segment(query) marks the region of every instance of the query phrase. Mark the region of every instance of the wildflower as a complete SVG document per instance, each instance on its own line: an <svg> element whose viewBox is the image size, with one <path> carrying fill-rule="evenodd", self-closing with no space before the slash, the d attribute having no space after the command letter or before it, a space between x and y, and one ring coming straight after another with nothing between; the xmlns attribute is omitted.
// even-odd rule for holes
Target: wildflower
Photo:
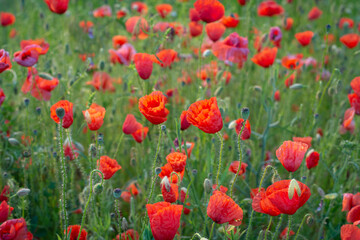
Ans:
<svg viewBox="0 0 360 240"><path fill-rule="evenodd" d="M348 33L350 34L343 35L340 39L340 40L346 47L351 49L356 47L358 44L360 40L360 38L358 34L354 33Z"/></svg>
<svg viewBox="0 0 360 240"><path fill-rule="evenodd" d="M177 59L178 54L175 50L171 49L165 49L155 54L155 58L153 58L154 62L158 64L162 67L170 67L173 62Z"/></svg>
<svg viewBox="0 0 360 240"><path fill-rule="evenodd" d="M56 113L56 109L60 108L64 109L65 113L64 117L62 119L62 127L64 128L68 128L72 125L73 121L73 104L70 102L66 100L61 100L56 103L50 108L50 115L53 120L58 124L60 123L60 120Z"/></svg>
<svg viewBox="0 0 360 240"><path fill-rule="evenodd" d="M89 21L80 21L79 25L83 30L85 33L89 33L94 25L93 22Z"/></svg>
<svg viewBox="0 0 360 240"><path fill-rule="evenodd" d="M136 118L132 114L128 114L125 119L122 129L125 134L131 134L135 132L143 126L141 124L137 122Z"/></svg>
<svg viewBox="0 0 360 240"><path fill-rule="evenodd" d="M173 7L169 4L158 4L157 6L156 4L156 9L159 15L163 18L165 18L170 12L171 14L172 8Z"/></svg>
<svg viewBox="0 0 360 240"><path fill-rule="evenodd" d="M342 207L342 211L350 211L353 206L352 202L353 200L354 195L350 193L344 193L343 196Z"/></svg>
<svg viewBox="0 0 360 240"><path fill-rule="evenodd" d="M352 28L354 25L354 21L352 19L348 18L341 18L339 22L339 28L342 29L345 27L343 26L347 26L348 28Z"/></svg>
<svg viewBox="0 0 360 240"><path fill-rule="evenodd" d="M167 155L166 159L169 164L171 165L172 169L176 172L181 172L185 169L187 157L185 154L177 152L174 152Z"/></svg>
<svg viewBox="0 0 360 240"><path fill-rule="evenodd" d="M48 6L50 10L51 11L58 14L62 14L66 12L68 8L68 6L69 0L44 0L45 2Z"/></svg>
<svg viewBox="0 0 360 240"><path fill-rule="evenodd" d="M250 194L250 198L253 199L259 192L259 188L253 188L255 189L251 189ZM265 188L262 187L260 190L260 192L265 192Z"/></svg>
<svg viewBox="0 0 360 240"><path fill-rule="evenodd" d="M270 40L276 47L280 48L280 46L282 38L282 33L280 28L278 27L271 27L270 29L269 36Z"/></svg>
<svg viewBox="0 0 360 240"><path fill-rule="evenodd" d="M235 28L238 24L240 22L238 14L234 13L229 16L225 16L221 19L221 23L227 28Z"/></svg>
<svg viewBox="0 0 360 240"><path fill-rule="evenodd" d="M115 49L122 46L124 44L128 42L128 40L126 36L121 35L117 35L112 38L113 46Z"/></svg>
<svg viewBox="0 0 360 240"><path fill-rule="evenodd" d="M51 96L51 92L58 86L59 82L59 80L50 76L52 78L51 80L45 79L37 75L37 70L34 68L29 68L27 77L22 87L22 92L26 93L30 91L32 96L39 100L43 100L46 101L50 100Z"/></svg>
<svg viewBox="0 0 360 240"><path fill-rule="evenodd" d="M145 3L141 2L132 2L131 5L131 9L136 11L141 14L144 15L148 12L148 7Z"/></svg>
<svg viewBox="0 0 360 240"><path fill-rule="evenodd" d="M7 185L6 184L0 194L0 201L3 202L1 201L6 201L6 202L8 201L8 197L10 193L10 187Z"/></svg>
<svg viewBox="0 0 360 240"><path fill-rule="evenodd" d="M157 125L162 123L166 121L167 119L167 115L169 114L169 110L165 108L165 104L167 103L167 98L159 91L155 91L148 95L147 95L139 99L139 109L140 111L146 118L148 120L153 124Z"/></svg>
<svg viewBox="0 0 360 240"><path fill-rule="evenodd" d="M149 128L147 127L143 127L141 124L141 128L140 128L131 134L134 139L136 142L141 143L146 137L149 130Z"/></svg>
<svg viewBox="0 0 360 240"><path fill-rule="evenodd" d="M302 61L303 55L301 54L298 54L294 55L289 55L282 58L282 64L285 68L295 70L295 69L299 69L302 65Z"/></svg>
<svg viewBox="0 0 360 240"><path fill-rule="evenodd" d="M360 95L360 77L356 77L351 81L350 85L354 92L358 95Z"/></svg>
<svg viewBox="0 0 360 240"><path fill-rule="evenodd" d="M30 67L34 65L38 62L39 54L44 50L38 45L34 45L34 44L26 47L20 51L14 53L14 61L18 63L20 65L26 67Z"/></svg>
<svg viewBox="0 0 360 240"><path fill-rule="evenodd" d="M231 172L235 174L238 172L239 177L240 176L244 174L245 174L247 166L249 165L247 164L242 162L241 164L240 171L239 168L240 161L233 161L230 165L229 170L228 168L229 172Z"/></svg>
<svg viewBox="0 0 360 240"><path fill-rule="evenodd" d="M195 37L200 36L203 30L203 25L201 23L193 21L192 20L189 24L190 35L193 37Z"/></svg>
<svg viewBox="0 0 360 240"><path fill-rule="evenodd" d="M293 141L295 142L299 142L304 143L308 145L308 149L309 148L311 147L312 137L308 137L310 136L306 137L293 137Z"/></svg>
<svg viewBox="0 0 360 240"><path fill-rule="evenodd" d="M101 156L99 160L97 160L97 164L99 169L104 175L104 179L106 180L111 178L116 172L122 168L117 162L115 159L111 159L110 157L106 156Z"/></svg>
<svg viewBox="0 0 360 240"><path fill-rule="evenodd" d="M207 23L214 22L221 19L224 16L225 10L224 6L217 0L197 0L194 4L194 6L196 10L199 14L201 20Z"/></svg>
<svg viewBox="0 0 360 240"><path fill-rule="evenodd" d="M139 233L133 229L129 229L125 231L126 232L121 233L121 239L119 235L117 235L116 240L138 240L139 238Z"/></svg>
<svg viewBox="0 0 360 240"><path fill-rule="evenodd" d="M189 15L190 21L194 21L196 22L201 20L200 16L196 9L194 8L190 8L189 11Z"/></svg>
<svg viewBox="0 0 360 240"><path fill-rule="evenodd" d="M280 239L284 240L287 239L288 231L288 227L286 227L280 234ZM295 235L295 232L291 230L288 232L290 232L289 237Z"/></svg>
<svg viewBox="0 0 360 240"><path fill-rule="evenodd" d="M108 16L106 17L111 17L112 13L111 7L107 5L103 5L105 6L102 6L98 8L93 11L93 16L96 18L102 18Z"/></svg>
<svg viewBox="0 0 360 240"><path fill-rule="evenodd" d="M273 65L274 62L277 54L277 49L276 47L274 48L264 48L261 52L256 54L251 60L256 64L262 67L267 68Z"/></svg>
<svg viewBox="0 0 360 240"><path fill-rule="evenodd" d="M163 198L165 202L173 203L177 201L178 199L178 185L173 183L170 183L168 178L166 176L162 179L161 184L161 190Z"/></svg>
<svg viewBox="0 0 360 240"><path fill-rule="evenodd" d="M181 130L183 131L190 127L192 125L188 122L187 117L187 111L183 111L180 117Z"/></svg>
<svg viewBox="0 0 360 240"><path fill-rule="evenodd" d="M0 108L1 106L4 101L6 97L2 88L0 88Z"/></svg>
<svg viewBox="0 0 360 240"><path fill-rule="evenodd" d="M36 39L34 40L31 39L27 40L23 40L20 42L20 46L23 51L26 47L33 45L36 45L40 47L41 47L41 49L38 53L39 55L43 55L47 53L49 48L49 44L43 39Z"/></svg>
<svg viewBox="0 0 360 240"><path fill-rule="evenodd" d="M360 96L355 93L351 93L353 94L348 94L348 96L349 102L352 108L354 108L355 112L356 115L360 115Z"/></svg>
<svg viewBox="0 0 360 240"><path fill-rule="evenodd" d="M276 154L277 158L278 158L286 170L290 172L295 172L300 166L307 150L308 149L308 145L304 143L298 142L286 141L277 149Z"/></svg>
<svg viewBox="0 0 360 240"><path fill-rule="evenodd" d="M271 0L267 0L259 4L258 9L257 7L257 12L259 16L270 17L279 15L283 14L284 10L282 6L278 5L275 1Z"/></svg>
<svg viewBox="0 0 360 240"><path fill-rule="evenodd" d="M161 179L164 179L162 178L167 177L171 183L177 184L177 183L181 181L183 177L184 175L184 170L179 174L181 178L181 179L178 179L178 175L176 174L170 174L174 171L169 163L168 163L161 167L161 171L160 174L158 174Z"/></svg>
<svg viewBox="0 0 360 240"><path fill-rule="evenodd" d="M308 20L315 20L319 18L322 14L322 12L319 8L315 6L315 7L312 8L308 14Z"/></svg>
<svg viewBox="0 0 360 240"><path fill-rule="evenodd" d="M341 231L340 236L341 236L341 240L353 240L360 239L360 230L358 226L354 224L346 224L341 227Z"/></svg>
<svg viewBox="0 0 360 240"><path fill-rule="evenodd" d="M9 206L6 201L3 200L0 205L0 223L4 222L6 221L13 210L14 208Z"/></svg>
<svg viewBox="0 0 360 240"><path fill-rule="evenodd" d="M360 205L355 205L357 206L353 206L347 214L347 221L351 223L355 223L355 222L360 220Z"/></svg>
<svg viewBox="0 0 360 240"><path fill-rule="evenodd" d="M71 161L78 158L79 154L79 150L74 143L70 143L69 139L66 139L63 146L64 152L64 156L70 160Z"/></svg>
<svg viewBox="0 0 360 240"><path fill-rule="evenodd" d="M308 169L309 169L313 168L317 166L320 158L320 154L317 152L313 150L311 151L307 154L306 161L306 165Z"/></svg>
<svg viewBox="0 0 360 240"><path fill-rule="evenodd" d="M136 16L132 16L134 17L130 17L125 23L126 30L134 37L138 37L140 39L145 39L149 36L145 33L149 31L149 26L147 21L142 17Z"/></svg>
<svg viewBox="0 0 360 240"><path fill-rule="evenodd" d="M241 139L244 140L249 139L251 135L251 128L249 120L246 120L245 122L245 126L241 135ZM229 127L231 127L232 124L235 124L235 128L237 135L239 135L243 126L244 120L245 119L239 118L234 123L230 123Z"/></svg>
<svg viewBox="0 0 360 240"><path fill-rule="evenodd" d="M105 108L94 103L93 102L88 110L82 111L85 119L90 130L93 131L97 131L103 124L103 120L106 112Z"/></svg>
<svg viewBox="0 0 360 240"><path fill-rule="evenodd" d="M218 22L214 22L206 24L206 27L205 27L208 37L214 42L218 41L222 36L224 33L226 29L226 28L222 23Z"/></svg>
<svg viewBox="0 0 360 240"><path fill-rule="evenodd" d="M5 12L0 12L0 22L3 27L4 27L14 24L16 20L15 16L11 13Z"/></svg>
<svg viewBox="0 0 360 240"><path fill-rule="evenodd" d="M293 18L287 17L286 19L285 17L284 24L284 29L287 31L291 30L291 29L293 25Z"/></svg>
<svg viewBox="0 0 360 240"><path fill-rule="evenodd" d="M276 90L274 94L274 100L278 102L279 102L281 98L280 95L280 91L278 90Z"/></svg>
<svg viewBox="0 0 360 240"><path fill-rule="evenodd" d="M68 234L71 230L70 239L71 240L77 240L78 238L81 226L79 225L71 225L69 226L68 226L67 230ZM86 240L87 238L87 233L85 229L82 229L79 240Z"/></svg>
<svg viewBox="0 0 360 240"><path fill-rule="evenodd" d="M113 85L113 81L114 81L108 73L104 72L94 72L93 74L92 81L90 81L86 82L86 85L92 85L97 91L101 91L103 92L107 91L111 92L115 92L115 88Z"/></svg>
<svg viewBox="0 0 360 240"><path fill-rule="evenodd" d="M134 59L136 52L135 48L129 43L124 43L120 48L116 50L112 49L109 50L110 57L110 61L115 64L116 63L124 64L124 65L128 66Z"/></svg>
<svg viewBox="0 0 360 240"><path fill-rule="evenodd" d="M9 53L7 52L3 49L1 49L0 52L0 73L2 73L4 71L11 69L12 65L10 60Z"/></svg>
<svg viewBox="0 0 360 240"><path fill-rule="evenodd" d="M313 36L314 36L314 33L311 31L307 31L303 32L297 33L296 32L295 37L299 43L303 46L306 46L310 44Z"/></svg>
<svg viewBox="0 0 360 240"><path fill-rule="evenodd" d="M144 80L148 79L151 76L153 68L153 56L149 54L145 53L137 53L134 55L134 59L135 67L140 77Z"/></svg>
<svg viewBox="0 0 360 240"><path fill-rule="evenodd" d="M13 240L32 240L33 238L32 234L28 231L25 219L21 218L17 219L14 219L8 220L1 224L0 227L0 239Z"/></svg>

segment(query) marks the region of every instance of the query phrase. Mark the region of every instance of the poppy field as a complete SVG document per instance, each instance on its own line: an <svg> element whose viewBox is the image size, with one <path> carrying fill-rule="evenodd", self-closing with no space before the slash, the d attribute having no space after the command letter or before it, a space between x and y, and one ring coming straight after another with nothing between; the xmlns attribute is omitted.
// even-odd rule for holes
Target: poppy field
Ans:
<svg viewBox="0 0 360 240"><path fill-rule="evenodd" d="M231 240L276 239L329 239L360 240L360 139L359 135L360 113L360 2L356 0L221 0L102 0L0 0L0 240L119 240L226 239Z"/></svg>

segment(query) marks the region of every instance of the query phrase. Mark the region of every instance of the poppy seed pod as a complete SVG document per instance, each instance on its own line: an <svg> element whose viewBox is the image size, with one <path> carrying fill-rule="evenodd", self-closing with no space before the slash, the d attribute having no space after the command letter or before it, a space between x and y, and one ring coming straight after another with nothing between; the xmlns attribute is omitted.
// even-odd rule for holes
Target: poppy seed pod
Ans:
<svg viewBox="0 0 360 240"><path fill-rule="evenodd" d="M158 166L155 170L156 175L159 175L162 171L163 170L159 167Z"/></svg>
<svg viewBox="0 0 360 240"><path fill-rule="evenodd" d="M116 197L116 199L121 197L122 190L119 188L117 188L113 190L113 195L115 199Z"/></svg>
<svg viewBox="0 0 360 240"><path fill-rule="evenodd" d="M17 191L16 195L20 197L24 197L28 195L30 193L30 189L26 188L22 188Z"/></svg>
<svg viewBox="0 0 360 240"><path fill-rule="evenodd" d="M100 194L103 190L103 185L101 183L97 183L93 188L93 192L96 194Z"/></svg>

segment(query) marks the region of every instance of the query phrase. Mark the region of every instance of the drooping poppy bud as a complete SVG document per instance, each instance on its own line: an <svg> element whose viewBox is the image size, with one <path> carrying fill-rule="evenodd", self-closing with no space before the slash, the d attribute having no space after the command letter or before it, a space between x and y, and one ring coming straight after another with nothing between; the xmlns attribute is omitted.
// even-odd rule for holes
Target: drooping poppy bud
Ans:
<svg viewBox="0 0 360 240"><path fill-rule="evenodd" d="M103 107L96 104L97 103L92 103L89 109L82 111L85 119L90 130L93 131L97 131L102 126L104 121L103 120L105 116L106 111Z"/></svg>

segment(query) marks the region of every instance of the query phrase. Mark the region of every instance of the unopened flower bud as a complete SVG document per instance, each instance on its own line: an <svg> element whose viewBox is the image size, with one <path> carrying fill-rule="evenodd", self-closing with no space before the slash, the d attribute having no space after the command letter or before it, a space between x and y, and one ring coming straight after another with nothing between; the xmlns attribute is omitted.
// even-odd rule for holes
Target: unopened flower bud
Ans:
<svg viewBox="0 0 360 240"><path fill-rule="evenodd" d="M155 170L156 175L159 175L162 171L163 170L159 167L158 166Z"/></svg>
<svg viewBox="0 0 360 240"><path fill-rule="evenodd" d="M311 215L309 215L306 219L306 221L307 225L311 226L313 224L314 220L313 216Z"/></svg>
<svg viewBox="0 0 360 240"><path fill-rule="evenodd" d="M165 125L161 125L161 129L162 131L166 131L166 126Z"/></svg>
<svg viewBox="0 0 360 240"><path fill-rule="evenodd" d="M128 228L128 223L125 217L123 217L122 220L121 225L123 230L126 231Z"/></svg>
<svg viewBox="0 0 360 240"><path fill-rule="evenodd" d="M210 194L212 190L212 183L210 179L206 178L204 181L204 189L207 194Z"/></svg>
<svg viewBox="0 0 360 240"><path fill-rule="evenodd" d="M193 175L196 176L198 172L198 170L197 169L193 169L192 172Z"/></svg>
<svg viewBox="0 0 360 240"><path fill-rule="evenodd" d="M13 138L9 138L8 141L12 146L16 146L20 145L19 141L17 139Z"/></svg>
<svg viewBox="0 0 360 240"><path fill-rule="evenodd" d="M26 188L22 188L17 191L16 195L20 197L24 197L28 195L30 193L30 189Z"/></svg>
<svg viewBox="0 0 360 240"><path fill-rule="evenodd" d="M206 57L211 56L212 52L211 50L207 49L203 52L203 57L205 58Z"/></svg>
<svg viewBox="0 0 360 240"><path fill-rule="evenodd" d="M25 158L29 158L31 155L31 151L26 151L26 150L22 152L23 157Z"/></svg>
<svg viewBox="0 0 360 240"><path fill-rule="evenodd" d="M116 198L120 198L122 193L122 190L118 188L117 188L113 190L113 197Z"/></svg>
<svg viewBox="0 0 360 240"><path fill-rule="evenodd" d="M36 112L39 116L41 113L41 108L39 107L36 108Z"/></svg>
<svg viewBox="0 0 360 240"><path fill-rule="evenodd" d="M27 107L29 105L30 101L30 99L26 98L25 97L24 102L25 106Z"/></svg>
<svg viewBox="0 0 360 240"><path fill-rule="evenodd" d="M100 65L100 70L104 70L105 66L105 62L104 61L100 61L99 67Z"/></svg>
<svg viewBox="0 0 360 240"><path fill-rule="evenodd" d="M60 107L56 109L56 114L58 118L62 119L63 118L65 114L65 110L61 107Z"/></svg>
<svg viewBox="0 0 360 240"><path fill-rule="evenodd" d="M93 187L93 191L95 194L99 194L103 191L103 187L101 183L99 183L95 184L95 186Z"/></svg>

